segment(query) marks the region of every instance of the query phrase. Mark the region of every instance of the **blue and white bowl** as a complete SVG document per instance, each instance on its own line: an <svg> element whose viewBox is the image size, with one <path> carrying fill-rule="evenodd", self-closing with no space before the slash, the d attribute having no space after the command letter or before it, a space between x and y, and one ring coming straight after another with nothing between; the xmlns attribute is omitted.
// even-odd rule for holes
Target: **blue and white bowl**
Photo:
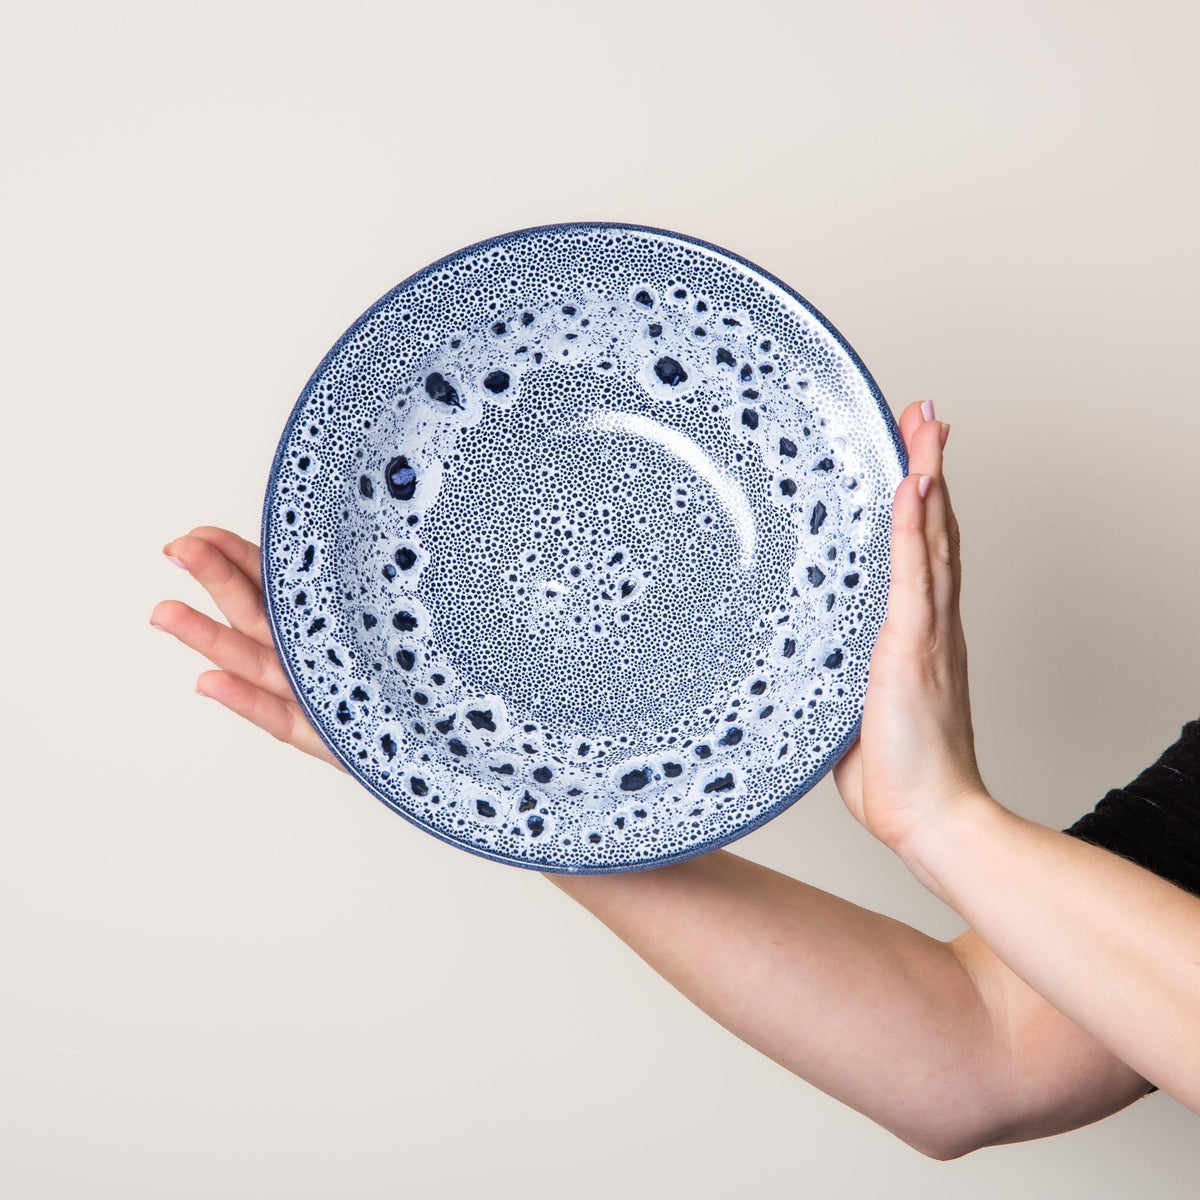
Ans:
<svg viewBox="0 0 1200 1200"><path fill-rule="evenodd" d="M264 506L261 563L270 624L281 659L307 716L347 770L382 801L432 834L485 857L543 871L606 872L653 867L715 849L775 816L815 785L857 735L872 643L886 612L891 497L907 466L896 426L875 382L838 331L789 286L736 255L683 235L637 226L583 222L517 231L471 246L412 275L359 318L321 362L293 409L274 458Z"/></svg>

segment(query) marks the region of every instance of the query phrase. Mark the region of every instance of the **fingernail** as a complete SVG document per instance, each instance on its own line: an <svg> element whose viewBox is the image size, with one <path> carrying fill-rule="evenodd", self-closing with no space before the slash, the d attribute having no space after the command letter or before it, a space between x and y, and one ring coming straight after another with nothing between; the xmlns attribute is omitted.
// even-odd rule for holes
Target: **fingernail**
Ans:
<svg viewBox="0 0 1200 1200"><path fill-rule="evenodd" d="M924 500L927 496L931 483L931 476L924 475L919 478L918 490L920 498Z"/></svg>
<svg viewBox="0 0 1200 1200"><path fill-rule="evenodd" d="M930 399L921 404L921 411L925 421L933 420L935 415L933 402Z"/></svg>
<svg viewBox="0 0 1200 1200"><path fill-rule="evenodd" d="M169 555L165 555L166 559L171 563L177 567L184 570L188 570L187 564L182 560L174 556Z"/></svg>
<svg viewBox="0 0 1200 1200"><path fill-rule="evenodd" d="M209 698L207 693L203 692L198 683L195 689L196 694Z"/></svg>
<svg viewBox="0 0 1200 1200"><path fill-rule="evenodd" d="M942 447L944 448L947 442L950 431L950 425L942 421L941 442Z"/></svg>
<svg viewBox="0 0 1200 1200"><path fill-rule="evenodd" d="M165 627L160 624L154 622L150 622L150 626L154 629L164 632L168 632Z"/></svg>

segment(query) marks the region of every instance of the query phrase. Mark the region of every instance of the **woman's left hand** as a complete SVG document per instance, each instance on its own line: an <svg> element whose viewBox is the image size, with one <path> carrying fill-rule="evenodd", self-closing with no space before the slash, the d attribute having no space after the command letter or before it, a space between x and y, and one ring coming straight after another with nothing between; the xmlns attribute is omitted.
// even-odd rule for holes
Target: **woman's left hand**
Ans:
<svg viewBox="0 0 1200 1200"><path fill-rule="evenodd" d="M225 625L177 600L160 601L151 615L151 623L200 653L218 668L200 675L195 689L284 742L339 769L344 769L307 720L283 669L271 636L262 588L258 546L225 529L201 527L163 547L163 553L204 587L230 624Z"/></svg>

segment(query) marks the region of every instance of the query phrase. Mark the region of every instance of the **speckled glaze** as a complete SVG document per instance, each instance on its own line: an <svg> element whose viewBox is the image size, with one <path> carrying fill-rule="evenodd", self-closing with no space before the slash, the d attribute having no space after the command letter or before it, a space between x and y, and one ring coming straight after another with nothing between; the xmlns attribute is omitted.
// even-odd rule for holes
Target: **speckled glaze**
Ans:
<svg viewBox="0 0 1200 1200"><path fill-rule="evenodd" d="M468 247L411 276L360 317L327 355L296 402L271 468L263 515L262 574L272 633L290 681L313 725L346 768L385 804L436 836L485 857L545 871L606 872L653 867L718 848L773 817L813 787L857 736L870 652L886 609L891 497L907 466L897 428L874 381L840 334L795 291L741 257L683 235L638 226L586 223L526 229Z"/></svg>

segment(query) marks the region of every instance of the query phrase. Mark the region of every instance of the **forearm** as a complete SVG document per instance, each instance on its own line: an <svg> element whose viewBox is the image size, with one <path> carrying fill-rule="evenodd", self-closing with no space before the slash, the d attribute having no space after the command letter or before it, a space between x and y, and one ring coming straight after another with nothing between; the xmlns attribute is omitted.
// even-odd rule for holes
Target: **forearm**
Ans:
<svg viewBox="0 0 1200 1200"><path fill-rule="evenodd" d="M1200 899L1110 852L1021 818L982 794L968 796L931 814L898 851L916 876L962 915L999 959L1050 1003L1136 1071L1200 1113Z"/></svg>
<svg viewBox="0 0 1200 1200"><path fill-rule="evenodd" d="M658 870L610 876L550 876L553 882L586 907L683 994L736 1035L824 1091L866 1115L923 1151L940 1155L968 1149L990 1124L995 1102L995 1038L973 979L950 947L911 928L728 853L718 852Z"/></svg>

